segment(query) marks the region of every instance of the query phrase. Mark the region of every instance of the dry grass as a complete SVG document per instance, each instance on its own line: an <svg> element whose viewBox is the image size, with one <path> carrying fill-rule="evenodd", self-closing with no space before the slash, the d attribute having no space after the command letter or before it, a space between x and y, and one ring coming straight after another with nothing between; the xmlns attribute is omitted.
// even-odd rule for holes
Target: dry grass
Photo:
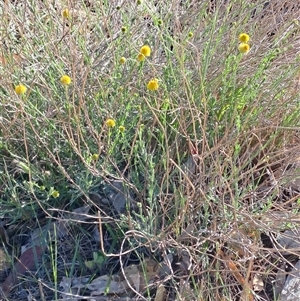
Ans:
<svg viewBox="0 0 300 301"><path fill-rule="evenodd" d="M165 300L249 300L277 300L282 288L279 283L298 260L297 250L283 251L278 244L278 235L292 236L287 230L297 230L299 206L299 98L299 33L298 8L294 1L184 1L176 0L137 4L132 1L27 1L3 2L0 21L2 51L0 86L0 143L1 149L0 198L1 218L9 240L5 246L12 259L20 254L20 246L29 242L32 231L52 221L68 221L68 228L63 236L51 231L47 249L37 272L31 274L13 290L9 299L61 300L59 283L63 277L96 276L118 273L123 266L142 261L144 256L154 258L163 265L169 261L167 273L156 280L166 288ZM120 213L109 198L111 182L121 181L128 192L126 208ZM246 56L238 53L238 35L246 31L251 37L251 51ZM152 55L141 63L136 60L140 47L146 44L151 45ZM159 79L159 91L146 91L146 83L154 77ZM15 95L14 88L20 82L29 88L24 96ZM72 78L72 85L66 88L58 81L64 73ZM71 213L84 205L89 205L89 211L81 215ZM116 119L117 126L109 130L105 124L107 118ZM156 288L143 295L145 300L155 300ZM72 16L66 20L60 13L66 7ZM128 58L125 65L119 65L120 56ZM85 263L98 260L92 269ZM118 131L118 126L125 126L125 133ZM58 198L53 197L53 190L60 192ZM93 160L94 153L100 156L98 160Z"/></svg>

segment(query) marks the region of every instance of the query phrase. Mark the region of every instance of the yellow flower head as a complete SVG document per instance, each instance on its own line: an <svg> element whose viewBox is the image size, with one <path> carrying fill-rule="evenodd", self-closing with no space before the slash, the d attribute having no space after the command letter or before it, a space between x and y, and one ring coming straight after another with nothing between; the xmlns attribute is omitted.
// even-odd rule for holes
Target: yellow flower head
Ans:
<svg viewBox="0 0 300 301"><path fill-rule="evenodd" d="M51 195L52 195L53 198L58 198L60 194L59 195L59 191L55 190L54 190Z"/></svg>
<svg viewBox="0 0 300 301"><path fill-rule="evenodd" d="M242 53L247 54L250 50L250 45L246 43L240 43L238 47L239 51Z"/></svg>
<svg viewBox="0 0 300 301"><path fill-rule="evenodd" d="M192 33L194 32L189 32L188 35L189 38L192 38L194 34Z"/></svg>
<svg viewBox="0 0 300 301"><path fill-rule="evenodd" d="M67 75L63 75L60 79L61 83L65 86L67 86L71 84L71 78Z"/></svg>
<svg viewBox="0 0 300 301"><path fill-rule="evenodd" d="M107 127L112 128L113 126L114 128L116 123L115 120L111 119L107 119L106 122Z"/></svg>
<svg viewBox="0 0 300 301"><path fill-rule="evenodd" d="M66 18L70 18L70 14L69 9L65 8L67 9L62 10L62 14L63 18L68 19Z"/></svg>
<svg viewBox="0 0 300 301"><path fill-rule="evenodd" d="M25 85L21 84L20 84L16 86L15 89L16 94L21 95L25 94L27 90L27 87Z"/></svg>
<svg viewBox="0 0 300 301"><path fill-rule="evenodd" d="M93 161L97 161L99 159L99 155L97 154L93 154L91 158L92 158Z"/></svg>
<svg viewBox="0 0 300 301"><path fill-rule="evenodd" d="M125 127L123 126L119 126L119 131L123 133L125 131Z"/></svg>
<svg viewBox="0 0 300 301"><path fill-rule="evenodd" d="M149 57L151 54L151 48L147 45L145 45L141 47L140 52L142 54L147 57Z"/></svg>
<svg viewBox="0 0 300 301"><path fill-rule="evenodd" d="M121 57L119 61L121 65L122 64L125 64L126 62L126 58L125 57Z"/></svg>
<svg viewBox="0 0 300 301"><path fill-rule="evenodd" d="M127 32L127 27L123 26L122 25L121 30L124 34L125 33Z"/></svg>
<svg viewBox="0 0 300 301"><path fill-rule="evenodd" d="M137 57L137 60L141 62L145 60L145 56L141 53L139 53Z"/></svg>
<svg viewBox="0 0 300 301"><path fill-rule="evenodd" d="M155 78L151 80L150 80L147 85L147 89L153 91L158 90L159 86L158 81L159 80Z"/></svg>
<svg viewBox="0 0 300 301"><path fill-rule="evenodd" d="M249 35L245 33L241 33L239 36L239 41L242 43L248 43L250 39Z"/></svg>

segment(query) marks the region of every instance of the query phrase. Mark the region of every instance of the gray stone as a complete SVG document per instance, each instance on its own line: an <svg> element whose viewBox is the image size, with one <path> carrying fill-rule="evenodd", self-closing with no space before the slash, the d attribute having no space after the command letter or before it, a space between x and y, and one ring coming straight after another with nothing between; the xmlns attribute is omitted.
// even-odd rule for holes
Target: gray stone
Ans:
<svg viewBox="0 0 300 301"><path fill-rule="evenodd" d="M278 243L277 247L281 252L282 255L285 255L297 252L298 253L300 253L300 230L298 227L297 229L291 230L287 230L283 233L280 234L278 238Z"/></svg>
<svg viewBox="0 0 300 301"><path fill-rule="evenodd" d="M292 270L287 278L280 297L278 301L299 301L300 299L300 261L298 261L293 270Z"/></svg>
<svg viewBox="0 0 300 301"><path fill-rule="evenodd" d="M126 210L126 205L132 205L134 202L133 198L132 193L130 193L129 189L124 182L125 181L119 180L113 180L107 187L106 185L106 190L108 191L106 195L107 198L114 207L118 213L122 213Z"/></svg>

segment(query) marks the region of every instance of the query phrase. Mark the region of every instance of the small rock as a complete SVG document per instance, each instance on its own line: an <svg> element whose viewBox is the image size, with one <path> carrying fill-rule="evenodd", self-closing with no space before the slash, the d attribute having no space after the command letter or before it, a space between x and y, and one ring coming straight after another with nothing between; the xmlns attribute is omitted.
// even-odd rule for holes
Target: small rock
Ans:
<svg viewBox="0 0 300 301"><path fill-rule="evenodd" d="M278 239L278 243L277 247L281 252L282 255L287 255L292 253L296 251L296 250L300 250L300 229L298 228L294 230L287 230L283 233L281 233Z"/></svg>
<svg viewBox="0 0 300 301"><path fill-rule="evenodd" d="M126 204L132 205L134 202L132 194L129 191L129 189L123 181L119 180L113 180L107 187L106 185L106 190L108 191L106 196L107 198L114 207L118 213L122 213L124 212L126 208Z"/></svg>
<svg viewBox="0 0 300 301"><path fill-rule="evenodd" d="M300 261L298 261L293 270L292 270L287 278L280 297L278 301L299 301L300 299Z"/></svg>
<svg viewBox="0 0 300 301"><path fill-rule="evenodd" d="M187 160L181 167L183 171L188 173L189 174L196 174L197 172L198 166L198 162L199 160L198 155L190 155Z"/></svg>

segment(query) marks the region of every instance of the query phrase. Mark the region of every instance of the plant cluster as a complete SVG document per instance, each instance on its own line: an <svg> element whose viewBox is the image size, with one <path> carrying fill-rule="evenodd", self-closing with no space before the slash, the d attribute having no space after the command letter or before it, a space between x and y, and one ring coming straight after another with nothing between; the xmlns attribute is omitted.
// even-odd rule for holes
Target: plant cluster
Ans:
<svg viewBox="0 0 300 301"><path fill-rule="evenodd" d="M61 243L58 236L49 242L37 275L31 274L33 287L39 287L52 300L60 300L58 285L63 277L110 275L135 262L143 262L145 256L153 258L166 269L159 281L138 294L146 300L156 299L159 286L165 287L164 300L278 300L273 281L279 271L286 273L296 259L280 253L275 242L276 235L297 227L294 217L299 213L299 189L293 183L298 180L299 156L299 56L297 48L299 30L291 0L283 12L281 5L266 4L264 0L246 1L158 1L154 3L142 1L74 1L70 4L25 0L26 4L5 2L0 27L5 37L5 45L0 62L1 81L0 98L0 216L11 236L31 236L31 229L43 227L47 222L68 219L68 243ZM14 262L11 244L19 247L20 243L12 240L6 249ZM253 284L258 278L264 284L261 289ZM78 208L89 208L83 214ZM14 291L11 300L18 300Z"/></svg>

